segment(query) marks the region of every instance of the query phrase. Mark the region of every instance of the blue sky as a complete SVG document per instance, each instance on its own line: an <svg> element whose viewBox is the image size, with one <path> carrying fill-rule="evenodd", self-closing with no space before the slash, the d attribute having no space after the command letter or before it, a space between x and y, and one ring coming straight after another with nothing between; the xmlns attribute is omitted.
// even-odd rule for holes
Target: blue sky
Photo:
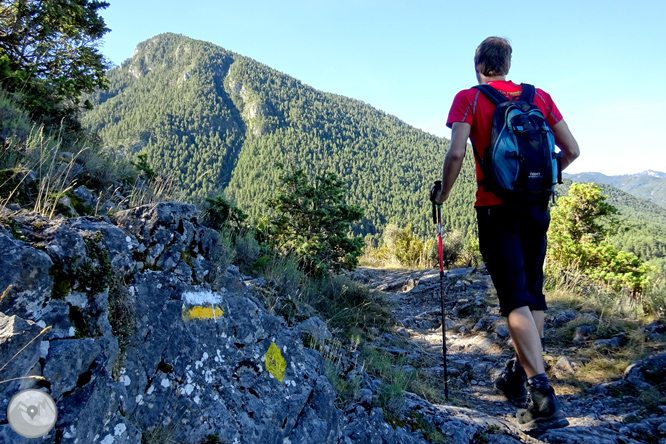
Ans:
<svg viewBox="0 0 666 444"><path fill-rule="evenodd" d="M359 99L435 135L450 137L445 122L452 99L458 91L476 84L472 60L475 48L488 35L508 37L514 47L510 80L535 84L551 94L581 146L581 156L567 172L598 171L607 174L625 174L650 169L666 172L666 90L658 79L666 70L665 2L661 0L536 2L532 1L404 1L346 0L328 1L178 0L109 0L110 6L102 14L112 31L105 37L102 52L117 65L131 56L136 44L163 32L174 32L213 43L253 59L294 77L318 89Z"/></svg>

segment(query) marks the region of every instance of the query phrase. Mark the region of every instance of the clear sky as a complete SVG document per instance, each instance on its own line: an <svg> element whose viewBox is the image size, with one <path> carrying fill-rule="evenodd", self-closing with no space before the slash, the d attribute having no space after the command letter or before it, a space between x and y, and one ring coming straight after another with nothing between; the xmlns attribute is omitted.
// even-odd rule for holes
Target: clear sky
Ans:
<svg viewBox="0 0 666 444"><path fill-rule="evenodd" d="M666 71L666 0L644 0L562 0L555 2L511 1L327 0L232 0L106 0L111 4L102 14L112 31L106 36L101 50L115 65L132 56L136 44L163 32L173 32L210 42L253 59L296 78L317 89L359 99L428 132L449 138L450 132L444 124L455 93L476 83L473 66L473 51L485 37L493 35L509 38L514 49L509 80L533 83L551 94L581 147L581 157L566 171L571 172L596 171L611 175L637 172L650 169L666 172L666 89L659 79Z"/></svg>

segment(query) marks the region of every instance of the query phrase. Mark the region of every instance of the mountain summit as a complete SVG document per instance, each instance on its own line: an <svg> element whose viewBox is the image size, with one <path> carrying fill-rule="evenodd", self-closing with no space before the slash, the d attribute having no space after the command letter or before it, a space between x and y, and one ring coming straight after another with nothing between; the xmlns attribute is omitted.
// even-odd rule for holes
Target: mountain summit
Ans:
<svg viewBox="0 0 666 444"><path fill-rule="evenodd" d="M357 229L360 233L374 233L387 222L404 226L412 222L416 231L425 232L429 212L428 189L440 173L442 160L449 141L426 133L361 101L320 91L258 62L209 43L169 33L159 35L138 45L133 56L108 73L111 88L92 97L95 108L84 116L83 121L88 128L99 133L106 145L120 148L129 153L145 153L151 166L158 172L173 174L188 195L201 197L224 192L242 208L256 216L264 211L263 202L274 193L280 173L275 168L276 162L308 172L335 171L349 186L348 202L364 207L366 216ZM471 152L460 182L452 197L453 206L464 205L465 217L445 211L444 222L451 228L467 229L472 220L473 176Z"/></svg>

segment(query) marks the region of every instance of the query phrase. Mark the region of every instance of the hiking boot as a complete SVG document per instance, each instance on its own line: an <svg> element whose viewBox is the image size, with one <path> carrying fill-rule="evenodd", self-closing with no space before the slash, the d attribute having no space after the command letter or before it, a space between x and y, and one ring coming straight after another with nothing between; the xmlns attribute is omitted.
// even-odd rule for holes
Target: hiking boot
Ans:
<svg viewBox="0 0 666 444"><path fill-rule="evenodd" d="M494 386L497 391L505 396L512 405L518 408L523 408L527 407L527 392L524 385L527 378L524 369L517 363L514 357L505 363L504 369L499 376L494 382Z"/></svg>
<svg viewBox="0 0 666 444"><path fill-rule="evenodd" d="M554 390L550 387L536 387L528 384L529 399L529 403L526 409L521 409L517 412L516 417L521 431L528 433L538 433L543 432L549 429L567 427L569 423L565 416L561 406L554 393Z"/></svg>

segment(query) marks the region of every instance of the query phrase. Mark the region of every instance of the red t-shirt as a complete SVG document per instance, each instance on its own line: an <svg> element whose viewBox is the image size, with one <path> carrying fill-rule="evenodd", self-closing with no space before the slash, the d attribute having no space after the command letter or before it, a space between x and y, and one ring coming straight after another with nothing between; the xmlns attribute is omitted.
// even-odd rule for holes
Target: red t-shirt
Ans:
<svg viewBox="0 0 666 444"><path fill-rule="evenodd" d="M483 157L485 148L490 144L493 114L495 107L492 103L480 90L472 88L460 92L455 96L447 121L447 126L451 129L453 122L463 122L471 125L470 139L479 156ZM535 105L541 110L551 127L562 120L562 116L549 94L537 88L534 101ZM522 87L510 81L497 80L488 83L508 98L518 97L522 91ZM477 187L475 206L484 206L497 205L504 202L493 193L484 191L483 187ZM483 173L475 156L477 184L483 179Z"/></svg>

